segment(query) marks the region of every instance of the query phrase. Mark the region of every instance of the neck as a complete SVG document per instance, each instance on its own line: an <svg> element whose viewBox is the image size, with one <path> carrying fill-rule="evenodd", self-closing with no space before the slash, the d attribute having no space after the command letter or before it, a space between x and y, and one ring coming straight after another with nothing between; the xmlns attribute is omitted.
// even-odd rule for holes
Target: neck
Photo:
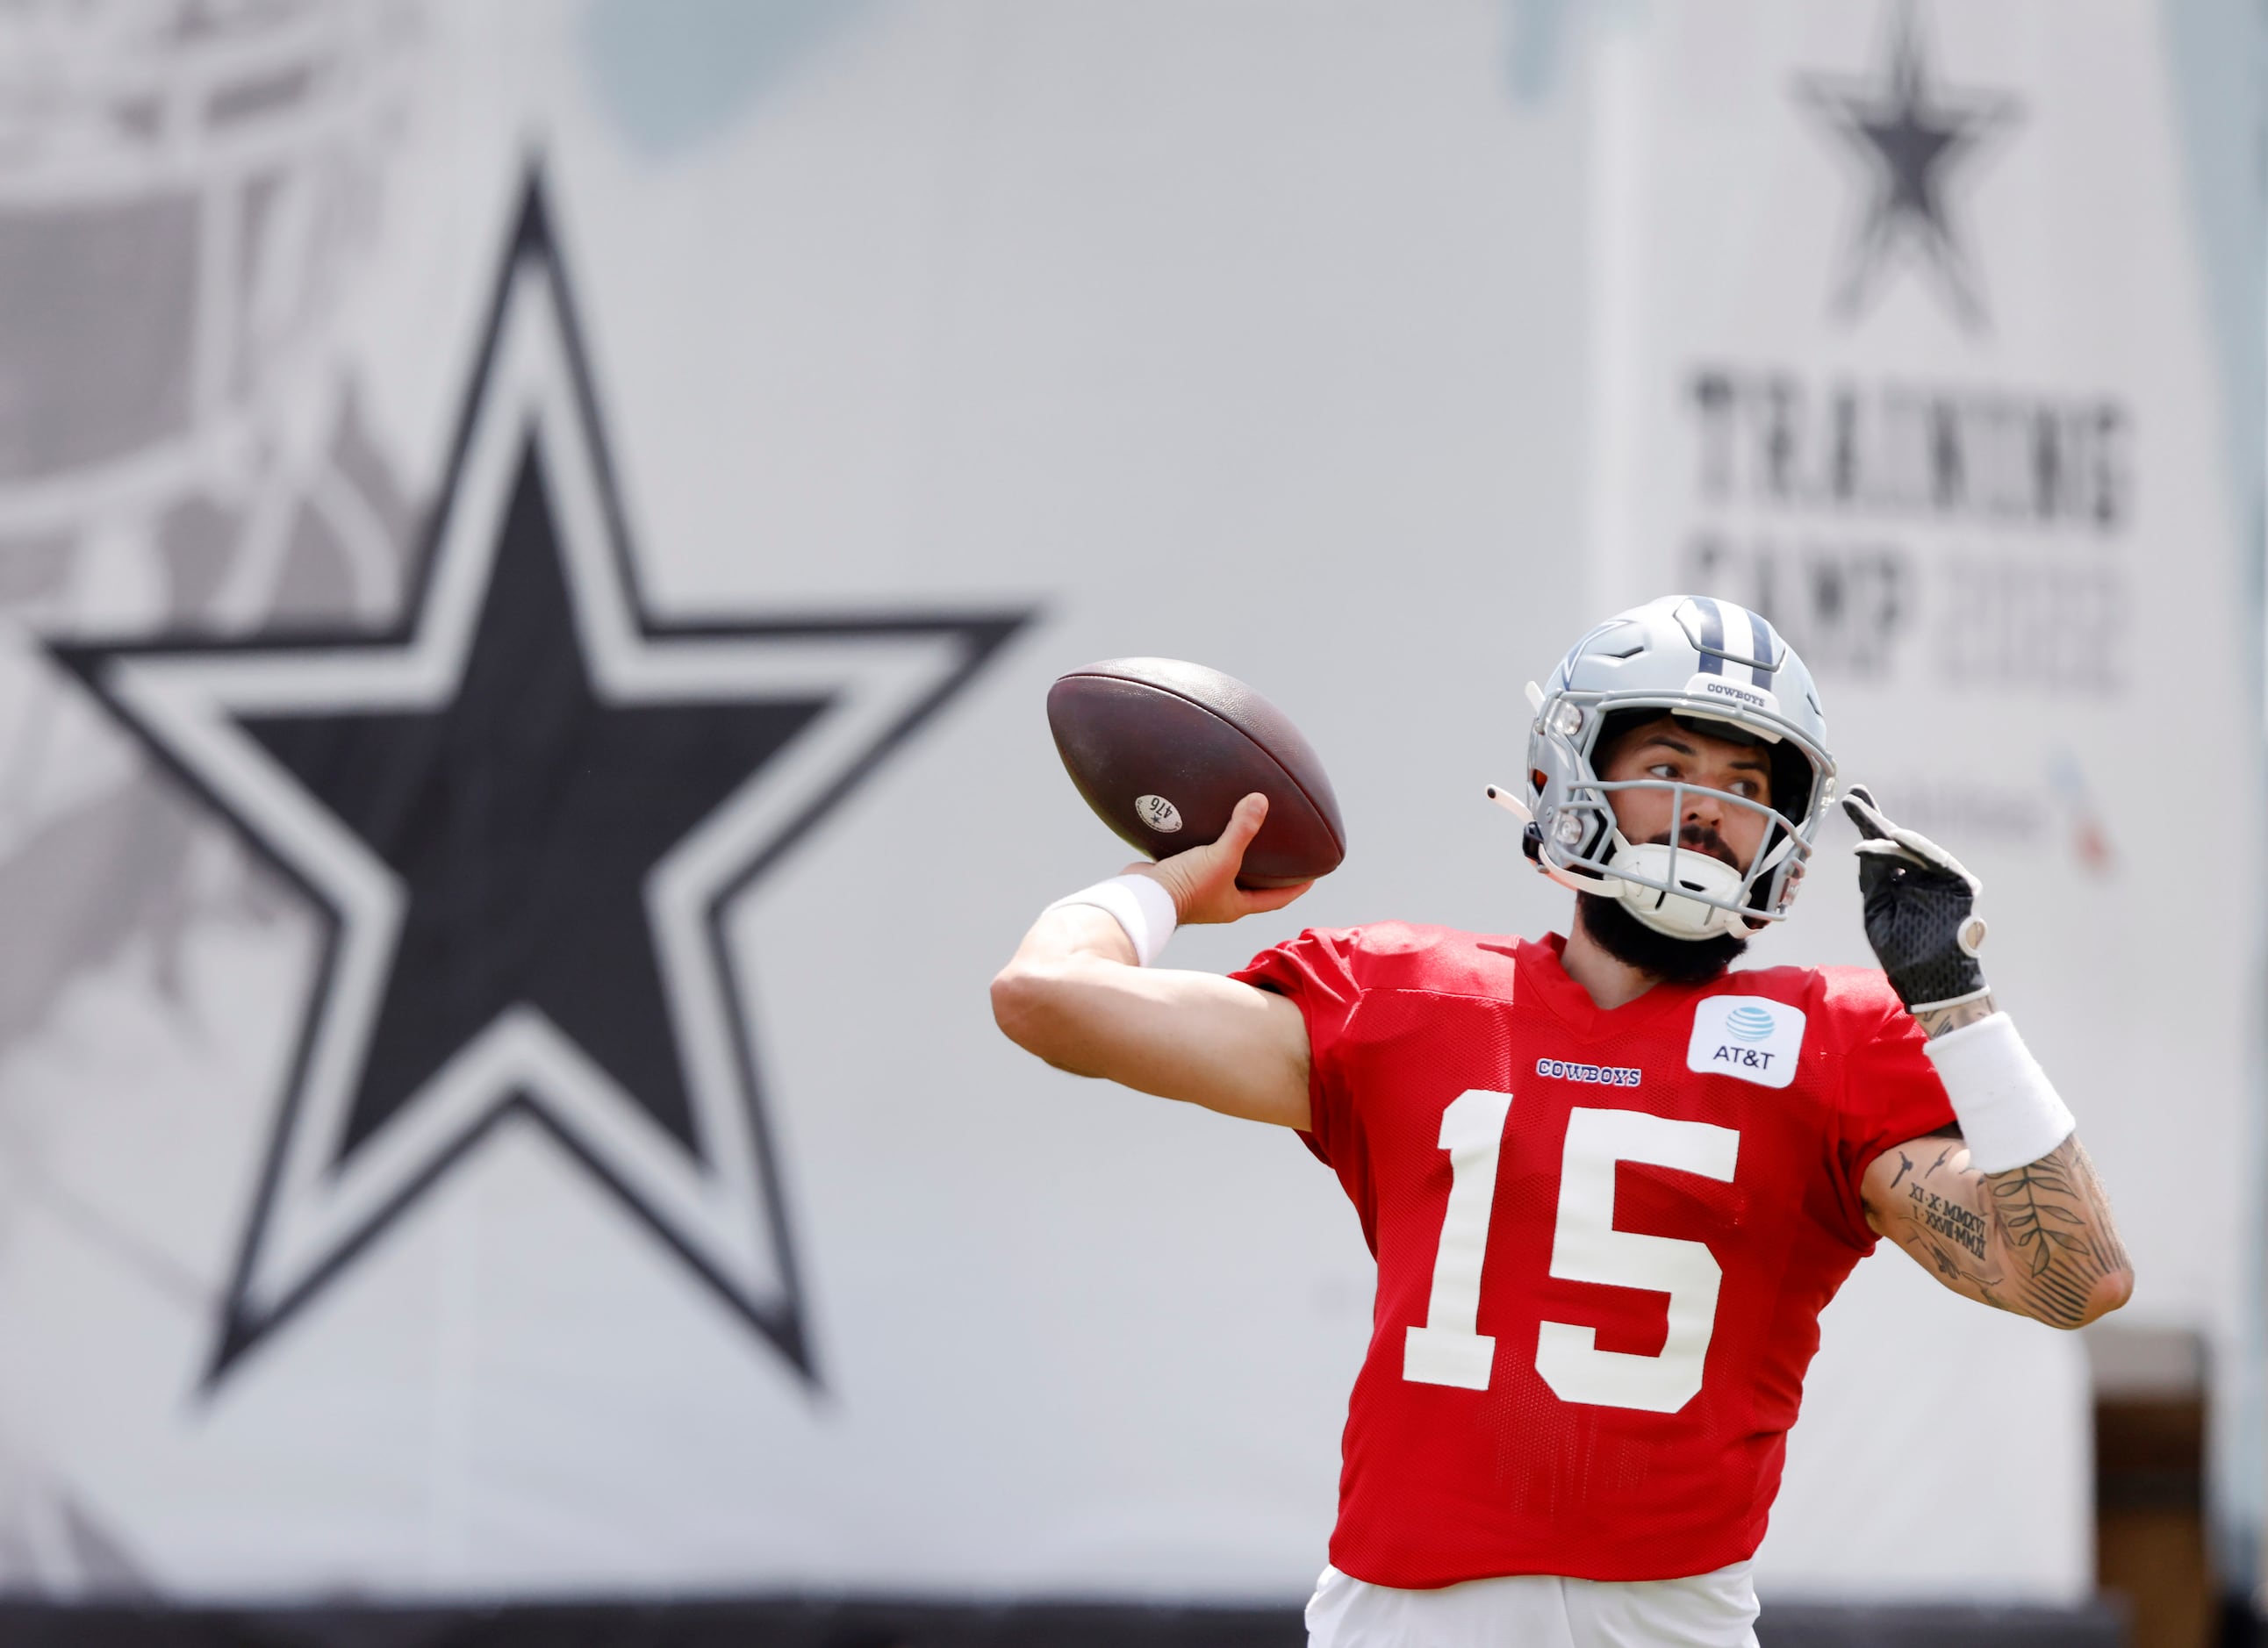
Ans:
<svg viewBox="0 0 2268 1648"><path fill-rule="evenodd" d="M1591 937L1579 904L1562 956L1563 969L1584 989L1598 1009L1609 1012L1639 997L1660 981L1655 977L1609 954Z"/></svg>

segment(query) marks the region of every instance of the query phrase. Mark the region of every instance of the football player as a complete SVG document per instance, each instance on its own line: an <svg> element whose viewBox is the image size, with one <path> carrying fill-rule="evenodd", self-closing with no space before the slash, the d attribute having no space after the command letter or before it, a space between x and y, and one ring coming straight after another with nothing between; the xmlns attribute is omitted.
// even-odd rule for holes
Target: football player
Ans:
<svg viewBox="0 0 2268 1648"><path fill-rule="evenodd" d="M1248 796L1220 839L1071 895L1044 910L994 986L995 1015L1012 1040L1057 1067L1297 1131L1352 1199L1378 1266L1373 1332L1344 1430L1339 1516L1307 1620L1312 1648L1753 1644L1750 1563L1775 1494L1822 1309L1879 1237L1888 1236L1957 1294L2062 1328L2077 1328L2126 1300L2132 1273L2071 1116L1984 980L1977 879L1938 845L1891 822L1862 787L1840 793L1809 673L1764 618L1724 600L1670 596L1591 630L1536 688L1524 789L1496 796L1522 818L1527 856L1578 895L1568 935L1531 941L1391 923L1299 935L1228 977L1152 967L1172 927L1281 909L1303 889L1242 892L1234 879L1266 803ZM1755 932L1788 915L1827 807L1838 800L1856 828L1866 931L1881 968L1727 970Z"/></svg>

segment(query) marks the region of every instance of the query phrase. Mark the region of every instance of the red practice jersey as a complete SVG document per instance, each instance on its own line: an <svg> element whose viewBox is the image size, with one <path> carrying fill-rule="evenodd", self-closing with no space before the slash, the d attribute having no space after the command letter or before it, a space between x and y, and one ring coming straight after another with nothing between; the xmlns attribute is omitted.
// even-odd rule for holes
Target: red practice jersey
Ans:
<svg viewBox="0 0 2268 1648"><path fill-rule="evenodd" d="M1519 1572L1626 1581L1688 1577L1749 1557L1762 1540L1824 1306L1874 1240L1859 1203L1862 1175L1877 1154L1954 1120L1918 1029L1876 970L1780 968L1727 974L1703 985L1660 984L1618 1010L1601 1011L1560 965L1564 940L1505 940L1432 928L1389 924L1307 934L1263 953L1236 977L1289 997L1304 1012L1312 1051L1310 1147L1339 1175L1378 1263L1373 1336L1350 1402L1332 1563L1380 1585L1421 1588Z"/></svg>

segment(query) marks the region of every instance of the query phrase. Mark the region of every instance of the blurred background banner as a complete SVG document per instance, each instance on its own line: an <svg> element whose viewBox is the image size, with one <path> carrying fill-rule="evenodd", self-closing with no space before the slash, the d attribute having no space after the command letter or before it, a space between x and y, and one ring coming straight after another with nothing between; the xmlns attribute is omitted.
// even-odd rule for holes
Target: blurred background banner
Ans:
<svg viewBox="0 0 2268 1648"><path fill-rule="evenodd" d="M2245 850L2186 894L2162 876L2168 802L2141 767L2213 774L2197 825L2250 840L2258 828L2250 454L2231 436L2210 267L2192 225L2201 183L2185 155L2165 15L2130 4L1936 6L1663 6L1602 40L1596 61L1598 196L1594 574L1602 608L1669 586L1713 589L1766 613L1817 672L1845 779L1867 782L1896 817L1953 846L1986 885L1992 975L2115 1182L2142 1288L2105 1334L2191 1329L2208 1343L2224 1424L2242 1413L2254 1237L2257 871ZM1846 1292L1812 1404L1764 1568L1785 1586L1865 1586L1889 1568L2075 1593L2092 1583L2088 1381L2080 1343L1943 1305L1901 1267L1873 1264ZM1933 1516L1933 1489L1881 1416L1926 1402L1939 1441L2001 1466L1969 1486L1976 1522ZM1854 887L1831 851L1803 910L1806 958L1866 963Z"/></svg>
<svg viewBox="0 0 2268 1648"><path fill-rule="evenodd" d="M1295 1141L1051 1072L998 1037L983 989L1035 910L1122 859L1063 779L1041 710L1057 673L1113 654L1190 657L1252 681L1314 739L1347 806L1349 864L1287 914L1175 938L1175 963L1226 968L1295 929L1394 917L1535 934L1568 916L1480 792L1516 771L1528 681L1605 612L1682 586L1756 606L1814 666L1842 769L1984 877L1993 981L2083 1121L2142 1279L2102 1347L1960 1304L1896 1253L1863 1264L1831 1311L1760 1574L1765 1598L2081 1603L2097 1583L2095 1437L2105 1367L2158 1366L2210 1434L2218 1586L2249 1586L2258 1532L2259 338L2258 18L2230 0L1742 0L1721 3L549 0L92 0L0 16L0 1587L19 1597L391 1600L790 1593L1298 1603L1325 1558L1344 1399L1367 1334L1371 1269L1352 1212ZM1757 944L1759 963L1867 960L1838 820L1793 923Z"/></svg>

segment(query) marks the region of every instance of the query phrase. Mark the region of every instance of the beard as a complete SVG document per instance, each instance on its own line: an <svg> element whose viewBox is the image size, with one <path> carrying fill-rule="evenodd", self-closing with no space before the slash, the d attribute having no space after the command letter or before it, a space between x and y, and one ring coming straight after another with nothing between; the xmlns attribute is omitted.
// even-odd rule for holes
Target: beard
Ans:
<svg viewBox="0 0 2268 1648"><path fill-rule="evenodd" d="M1719 934L1699 939L1680 939L1645 925L1615 897L1586 892L1577 894L1578 920L1598 946L1616 960L1664 983L1699 983L1716 977L1747 950L1749 938L1737 934Z"/></svg>

